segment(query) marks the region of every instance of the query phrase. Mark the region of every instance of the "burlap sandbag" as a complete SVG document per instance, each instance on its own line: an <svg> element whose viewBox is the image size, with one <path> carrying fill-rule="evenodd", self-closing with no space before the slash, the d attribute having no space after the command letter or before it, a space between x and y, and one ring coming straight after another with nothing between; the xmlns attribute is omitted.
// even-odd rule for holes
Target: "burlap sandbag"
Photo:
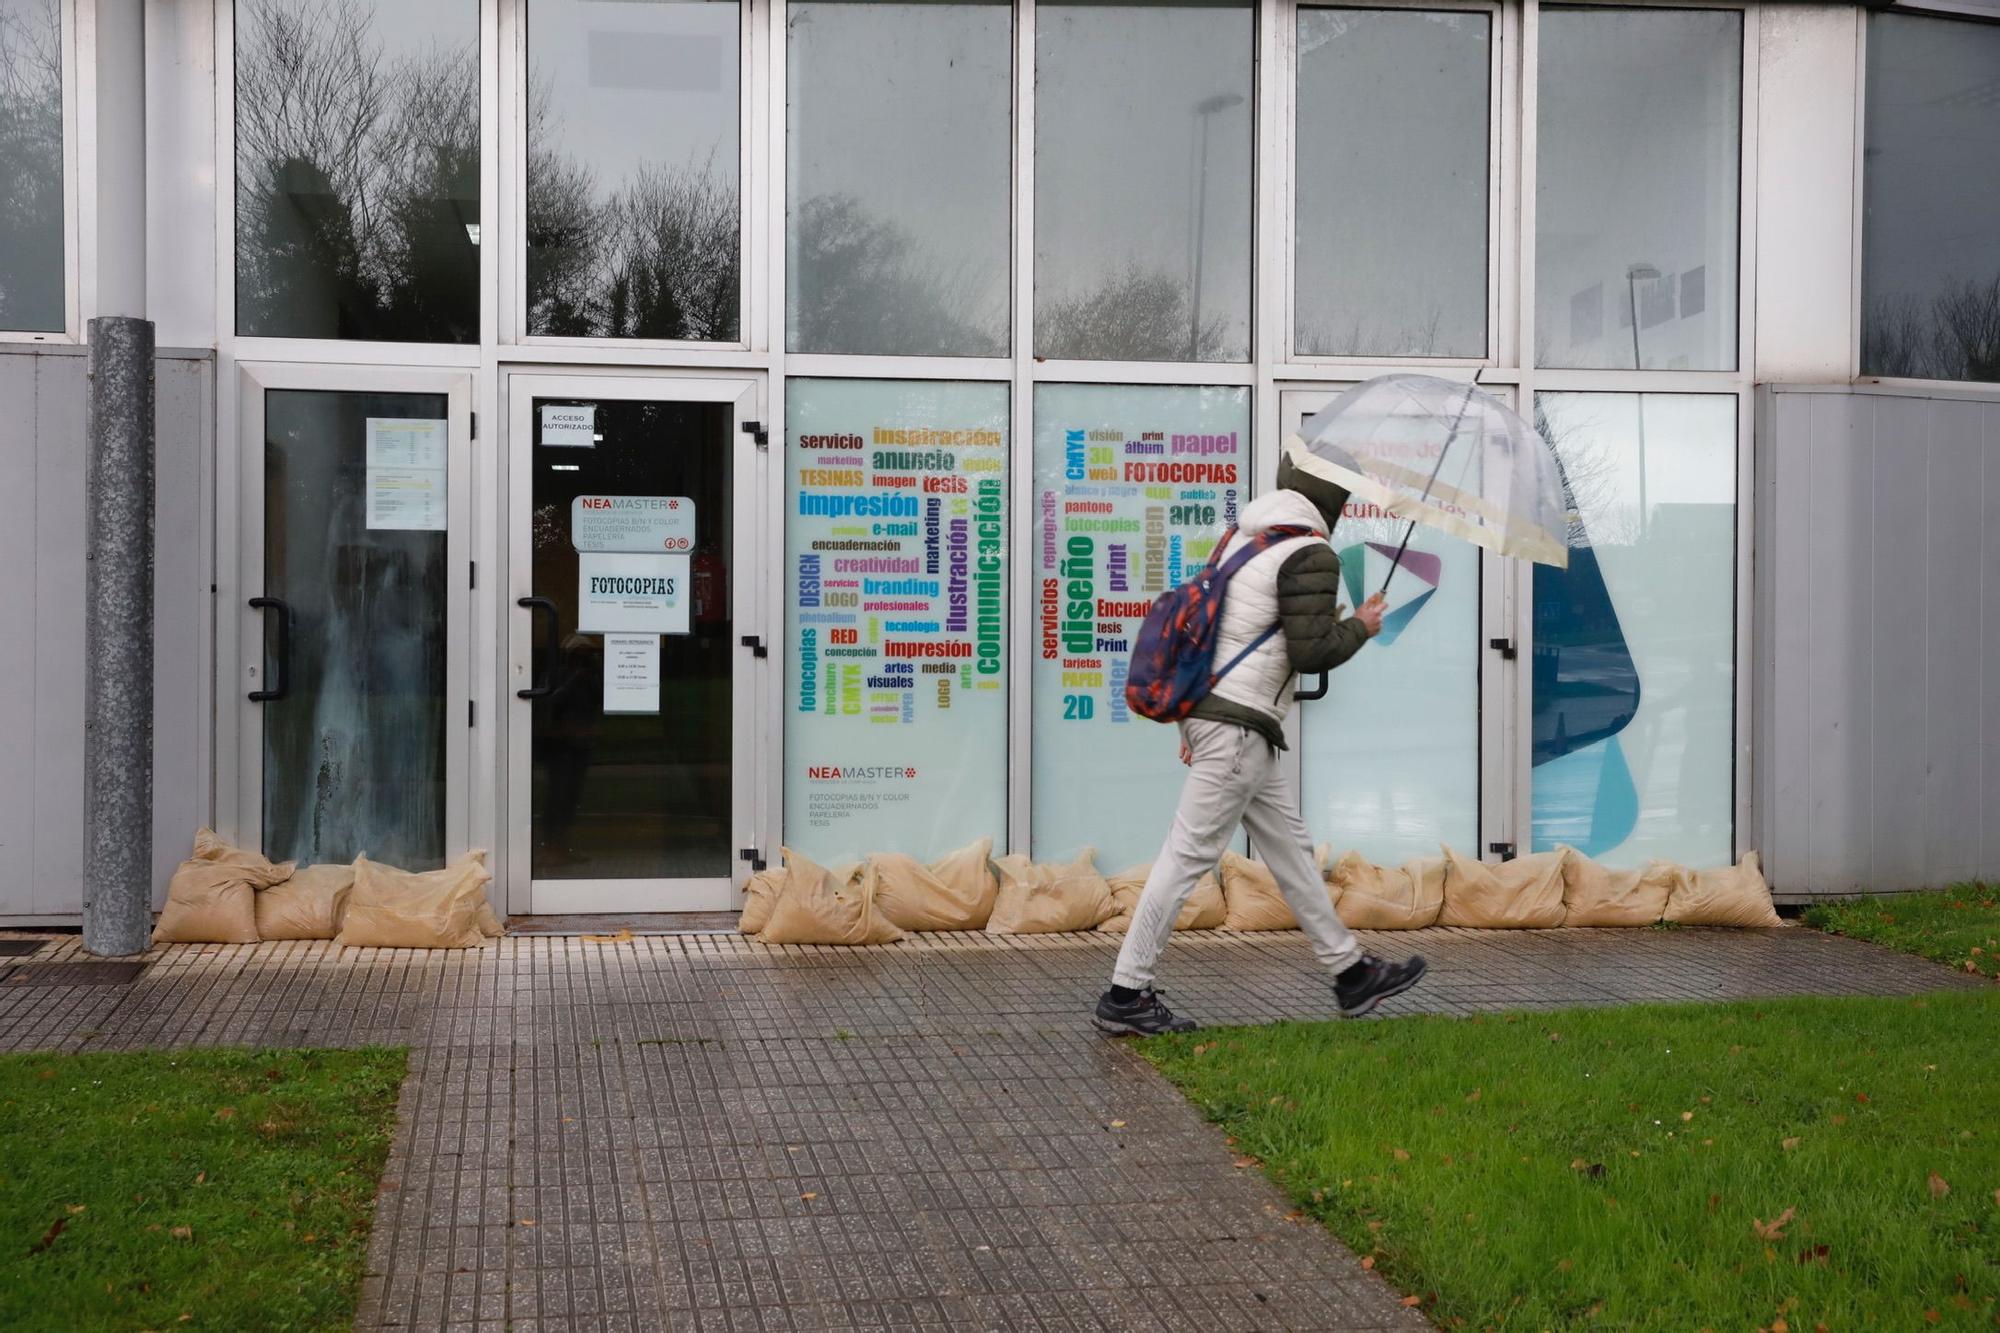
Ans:
<svg viewBox="0 0 2000 1333"><path fill-rule="evenodd" d="M271 863L258 854L231 848L232 860L199 858L181 862L170 882L168 897L152 936L154 943L251 943L259 940L255 903L256 891L291 876L294 863Z"/></svg>
<svg viewBox="0 0 2000 1333"><path fill-rule="evenodd" d="M331 940L338 934L345 908L357 876L354 865L328 864L300 868L287 879L255 893L255 916L257 931L263 940Z"/></svg>
<svg viewBox="0 0 2000 1333"><path fill-rule="evenodd" d="M1564 865L1566 849L1531 854L1495 864L1468 859L1447 845L1443 902L1438 921L1439 925L1478 928L1555 928L1564 924Z"/></svg>
<svg viewBox="0 0 2000 1333"><path fill-rule="evenodd" d="M1076 860L1064 865L1036 865L1020 854L1003 857L994 862L1000 873L1000 888L986 930L995 934L1059 933L1094 930L1116 912L1108 884L1094 867L1094 849L1086 848Z"/></svg>
<svg viewBox="0 0 2000 1333"><path fill-rule="evenodd" d="M481 946L499 928L486 899L485 886L492 877L483 862L484 852L472 852L440 870L417 873L386 866L362 856L354 862L355 880L336 940L343 947L464 948Z"/></svg>
<svg viewBox="0 0 2000 1333"><path fill-rule="evenodd" d="M1749 928L1782 926L1783 922L1776 913L1757 852L1746 853L1740 865L1716 870L1680 872L1667 901L1664 919L1685 925L1725 926Z"/></svg>
<svg viewBox="0 0 2000 1333"><path fill-rule="evenodd" d="M210 828L204 827L197 830L194 841L193 860L203 861L252 869L268 883L276 883L285 878L289 872L282 872L280 867L291 866L296 863L274 863L257 851L236 846L225 841Z"/></svg>
<svg viewBox="0 0 2000 1333"><path fill-rule="evenodd" d="M1214 871L1202 876L1175 919L1173 930L1205 930L1221 928L1226 915L1225 902L1219 880ZM1151 869L1149 863L1131 868L1107 879L1114 906L1114 915L1099 925L1098 930L1121 934L1129 928Z"/></svg>
<svg viewBox="0 0 2000 1333"><path fill-rule="evenodd" d="M999 886L990 858L993 841L989 836L927 865L903 854L878 854L867 859L864 874L871 882L875 908L902 930L923 932L982 930L991 916Z"/></svg>
<svg viewBox="0 0 2000 1333"><path fill-rule="evenodd" d="M1283 897L1273 874L1265 864L1229 850L1221 859L1219 873L1225 904L1224 929L1243 931L1298 930L1298 921Z"/></svg>
<svg viewBox="0 0 2000 1333"><path fill-rule="evenodd" d="M875 908L869 883L859 864L830 871L787 847L782 852L786 872L782 888L758 937L771 944L865 945L894 942L903 938L903 931Z"/></svg>
<svg viewBox="0 0 2000 1333"><path fill-rule="evenodd" d="M1336 908L1345 925L1352 929L1398 930L1428 927L1436 922L1443 902L1444 863L1441 858L1418 858L1396 868L1378 867L1351 849L1329 871L1329 880L1336 894Z"/></svg>
<svg viewBox="0 0 2000 1333"><path fill-rule="evenodd" d="M765 928L778 896L782 893L786 880L786 869L782 865L757 872L751 876L746 886L746 896L738 928L743 935L756 935Z"/></svg>
<svg viewBox="0 0 2000 1333"><path fill-rule="evenodd" d="M1569 853L1564 866L1564 925L1576 927L1630 927L1650 925L1662 920L1672 888L1681 873L1677 865L1657 860L1640 869L1610 870L1574 849L1565 849Z"/></svg>

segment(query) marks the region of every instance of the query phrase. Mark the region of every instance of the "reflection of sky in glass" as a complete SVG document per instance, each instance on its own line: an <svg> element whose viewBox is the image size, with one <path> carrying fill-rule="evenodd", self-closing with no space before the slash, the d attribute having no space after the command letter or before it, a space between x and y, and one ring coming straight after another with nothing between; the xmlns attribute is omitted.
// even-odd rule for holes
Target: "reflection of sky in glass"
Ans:
<svg viewBox="0 0 2000 1333"><path fill-rule="evenodd" d="M1644 499L1651 518L1666 506L1733 505L1736 491L1736 398L1728 395L1652 393L1643 396L1629 393L1542 393L1537 401L1567 474L1578 511L1593 545L1628 544L1636 538L1643 458Z"/></svg>
<svg viewBox="0 0 2000 1333"><path fill-rule="evenodd" d="M715 154L719 173L733 178L737 164L739 10L736 4L687 0L531 0L528 19L531 81L550 95L551 128L560 148L578 156L594 170L600 189L615 188L644 164L700 164Z"/></svg>
<svg viewBox="0 0 2000 1333"><path fill-rule="evenodd" d="M60 8L56 0L0 0L0 328L59 331L66 320Z"/></svg>
<svg viewBox="0 0 2000 1333"><path fill-rule="evenodd" d="M1639 358L1648 369L1723 369L1735 365L1741 90L1741 15L1733 10L1545 10L1541 18L1537 163L1536 362L1562 367L1631 368L1634 362L1631 310L1639 307ZM1646 266L1634 288L1627 276L1635 265Z"/></svg>

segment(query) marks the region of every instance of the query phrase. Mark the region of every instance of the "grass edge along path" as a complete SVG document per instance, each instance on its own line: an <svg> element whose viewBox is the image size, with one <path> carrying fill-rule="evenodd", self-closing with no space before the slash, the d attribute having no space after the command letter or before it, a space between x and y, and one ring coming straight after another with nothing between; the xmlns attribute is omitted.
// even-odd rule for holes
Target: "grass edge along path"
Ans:
<svg viewBox="0 0 2000 1333"><path fill-rule="evenodd" d="M356 1050L193 1049L0 1055L0 1293L0 1327L11 1329L333 1329L352 1325L378 1186L394 1130L398 1093L407 1068L406 1050L373 1048Z"/></svg>
<svg viewBox="0 0 2000 1333"><path fill-rule="evenodd" d="M1792 1331L1993 1326L2000 1306L2000 1056L2000 992L1942 992L1908 998L1816 998L1222 1029L1143 1042L1139 1050L1229 1135L1239 1169L1261 1165L1307 1216L1321 1221L1443 1327L1534 1329L1581 1327Z"/></svg>
<svg viewBox="0 0 2000 1333"><path fill-rule="evenodd" d="M1958 971L2000 980L2000 886L1965 882L1943 890L1829 900L1815 903L1804 914L1805 924L1826 932L1855 938L1946 965Z"/></svg>

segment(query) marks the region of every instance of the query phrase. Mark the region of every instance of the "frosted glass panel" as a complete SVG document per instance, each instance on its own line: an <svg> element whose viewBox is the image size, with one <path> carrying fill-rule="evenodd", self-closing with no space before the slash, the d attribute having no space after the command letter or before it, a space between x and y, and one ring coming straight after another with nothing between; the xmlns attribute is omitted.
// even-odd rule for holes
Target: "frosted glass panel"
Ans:
<svg viewBox="0 0 2000 1333"><path fill-rule="evenodd" d="M0 0L0 331L61 331L66 323L61 0Z"/></svg>

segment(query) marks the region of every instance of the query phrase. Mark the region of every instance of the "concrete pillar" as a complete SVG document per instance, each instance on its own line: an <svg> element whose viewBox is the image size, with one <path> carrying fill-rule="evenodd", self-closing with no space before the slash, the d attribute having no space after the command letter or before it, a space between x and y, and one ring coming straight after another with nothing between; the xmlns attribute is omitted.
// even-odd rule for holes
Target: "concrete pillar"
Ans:
<svg viewBox="0 0 2000 1333"><path fill-rule="evenodd" d="M114 956L143 952L151 931L153 784L155 409L153 324L143 319L107 315L90 320L86 517L85 770L87 814L83 893L83 946L89 953Z"/></svg>

